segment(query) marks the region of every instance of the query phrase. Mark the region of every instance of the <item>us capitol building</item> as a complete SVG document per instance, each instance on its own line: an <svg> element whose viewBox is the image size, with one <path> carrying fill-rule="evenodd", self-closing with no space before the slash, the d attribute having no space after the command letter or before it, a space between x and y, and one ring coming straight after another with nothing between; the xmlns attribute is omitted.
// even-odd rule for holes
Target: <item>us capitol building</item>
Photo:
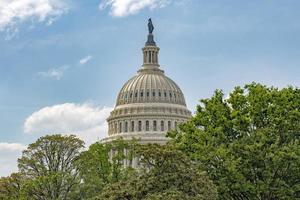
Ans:
<svg viewBox="0 0 300 200"><path fill-rule="evenodd" d="M186 121L191 117L191 113L187 108L183 92L175 82L165 75L164 71L160 69L159 60L159 49L154 40L153 32L154 28L151 19L149 19L148 26L149 32L147 41L142 49L143 55L143 63L137 74L126 82L121 89L118 95L115 108L114 109L107 120L108 124L108 137L102 140L103 143L109 142L118 138L122 138L125 140L130 140L133 138L139 139L141 144L150 143L155 143L164 144L169 140L166 137L166 133L170 130L175 129L178 124Z"/></svg>

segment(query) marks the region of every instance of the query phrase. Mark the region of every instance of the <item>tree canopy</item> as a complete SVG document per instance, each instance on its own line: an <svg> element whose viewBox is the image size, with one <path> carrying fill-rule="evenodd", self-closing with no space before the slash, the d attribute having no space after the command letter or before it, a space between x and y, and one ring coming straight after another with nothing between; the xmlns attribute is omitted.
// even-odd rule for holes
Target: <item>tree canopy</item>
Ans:
<svg viewBox="0 0 300 200"><path fill-rule="evenodd" d="M80 183L79 171L76 164L75 164L84 145L84 142L74 136L50 135L39 138L36 142L29 145L27 149L23 151L22 157L18 160L18 164L20 172L25 178L22 188L23 192L28 199L48 200L51 199L79 199L74 196Z"/></svg>
<svg viewBox="0 0 300 200"><path fill-rule="evenodd" d="M137 145L135 148L135 156L140 157L140 166L138 170L130 174L124 179L112 184L108 185L97 199L126 200L126 199L135 200L165 199L174 200L178 199L185 200L213 200L217 199L217 193L216 188L203 171L200 171L197 166L193 163L181 152L169 145L161 146L157 144L149 144L147 145Z"/></svg>
<svg viewBox="0 0 300 200"><path fill-rule="evenodd" d="M300 89L290 87L281 89L265 86L260 84L252 83L242 88L237 86L230 94L229 98L224 98L224 94L218 89L211 98L201 100L200 104L197 108L196 115L188 122L180 126L179 130L169 133L169 136L173 138L173 144L188 155L190 159L200 164L202 169L206 171L209 176L218 187L218 191L221 199L234 199L238 200L257 199L296 199L300 198L300 152L299 144L300 128Z"/></svg>

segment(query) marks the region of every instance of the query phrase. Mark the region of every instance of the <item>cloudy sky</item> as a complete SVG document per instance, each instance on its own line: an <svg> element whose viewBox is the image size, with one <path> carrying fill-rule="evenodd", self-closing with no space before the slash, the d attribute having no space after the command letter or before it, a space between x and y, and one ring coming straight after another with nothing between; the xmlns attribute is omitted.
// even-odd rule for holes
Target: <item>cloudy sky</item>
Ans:
<svg viewBox="0 0 300 200"><path fill-rule="evenodd" d="M300 86L300 0L253 0L249 1L231 0L84 0L0 0L0 176L5 176L16 169L16 160L26 146L42 135L54 133L72 133L77 135L89 144L105 137L107 128L105 120L114 105L117 93L126 80L135 74L141 63L141 49L146 39L148 18L152 17L155 28L155 39L160 48L160 63L166 74L178 83L184 91L189 108L193 111L199 99L210 97L215 89L223 89L226 94L235 86L255 81L279 87L290 85Z"/></svg>

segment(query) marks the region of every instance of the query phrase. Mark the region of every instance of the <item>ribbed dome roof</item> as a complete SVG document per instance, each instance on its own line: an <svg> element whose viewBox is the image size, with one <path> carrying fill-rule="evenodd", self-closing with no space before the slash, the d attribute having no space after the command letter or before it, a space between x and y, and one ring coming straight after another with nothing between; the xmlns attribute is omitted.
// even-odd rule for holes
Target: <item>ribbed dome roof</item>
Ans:
<svg viewBox="0 0 300 200"><path fill-rule="evenodd" d="M169 103L176 104L185 105L185 101L184 96L181 90L175 82L166 76L163 71L157 68L153 69L146 68L139 70L138 74L125 83L118 95L117 104L118 105L134 103L144 103L148 102L152 103L156 102L161 103Z"/></svg>

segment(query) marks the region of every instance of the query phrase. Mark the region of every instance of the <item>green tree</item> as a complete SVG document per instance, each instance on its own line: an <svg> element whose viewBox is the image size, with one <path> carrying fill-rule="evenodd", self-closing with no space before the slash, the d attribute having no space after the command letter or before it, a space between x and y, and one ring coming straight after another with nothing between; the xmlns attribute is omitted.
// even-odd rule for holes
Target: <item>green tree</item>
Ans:
<svg viewBox="0 0 300 200"><path fill-rule="evenodd" d="M135 156L140 157L140 168L136 171L127 174L127 176L120 181L108 185L99 197L94 199L122 200L131 199L129 200L154 199L163 199L202 200L212 200L217 198L216 188L204 173L198 170L197 166L188 159L184 154L168 145L164 146L161 146L157 144L149 144L147 145L137 145L135 148Z"/></svg>
<svg viewBox="0 0 300 200"><path fill-rule="evenodd" d="M40 138L34 143L29 145L27 149L23 151L22 157L18 160L18 164L20 172L27 179L22 186L22 190L29 198L27 199L50 200L57 200L78 199L78 188L81 180L79 176L79 171L77 165L75 165L78 159L80 153L84 146L84 142L74 136L50 135Z"/></svg>
<svg viewBox="0 0 300 200"><path fill-rule="evenodd" d="M13 200L22 199L21 188L24 181L24 177L19 173L14 173L9 176L0 178L0 199L3 200Z"/></svg>
<svg viewBox="0 0 300 200"><path fill-rule="evenodd" d="M127 142L122 140L117 140L110 143L104 144L98 142L91 145L88 150L81 153L79 161L80 167L80 172L83 182L81 185L81 198L86 199L94 197L100 194L103 188L108 184L117 182L125 177L127 173L131 170L124 167L124 163L123 163L125 159L130 160L132 158L130 150L134 144L134 141ZM124 152L126 148L129 153L125 156Z"/></svg>
<svg viewBox="0 0 300 200"><path fill-rule="evenodd" d="M221 199L234 199L238 200L259 199L273 200L286 199L300 199L300 153L299 143L300 129L300 89L290 87L281 89L267 87L260 84L252 83L242 88L237 86L230 95L228 99L224 99L222 91L217 90L211 98L207 99L201 100L201 104L197 107L197 113L190 121L180 126L179 130L169 133L176 147L183 151L195 162L199 163L202 169L206 171L210 177L218 187L218 191Z"/></svg>

